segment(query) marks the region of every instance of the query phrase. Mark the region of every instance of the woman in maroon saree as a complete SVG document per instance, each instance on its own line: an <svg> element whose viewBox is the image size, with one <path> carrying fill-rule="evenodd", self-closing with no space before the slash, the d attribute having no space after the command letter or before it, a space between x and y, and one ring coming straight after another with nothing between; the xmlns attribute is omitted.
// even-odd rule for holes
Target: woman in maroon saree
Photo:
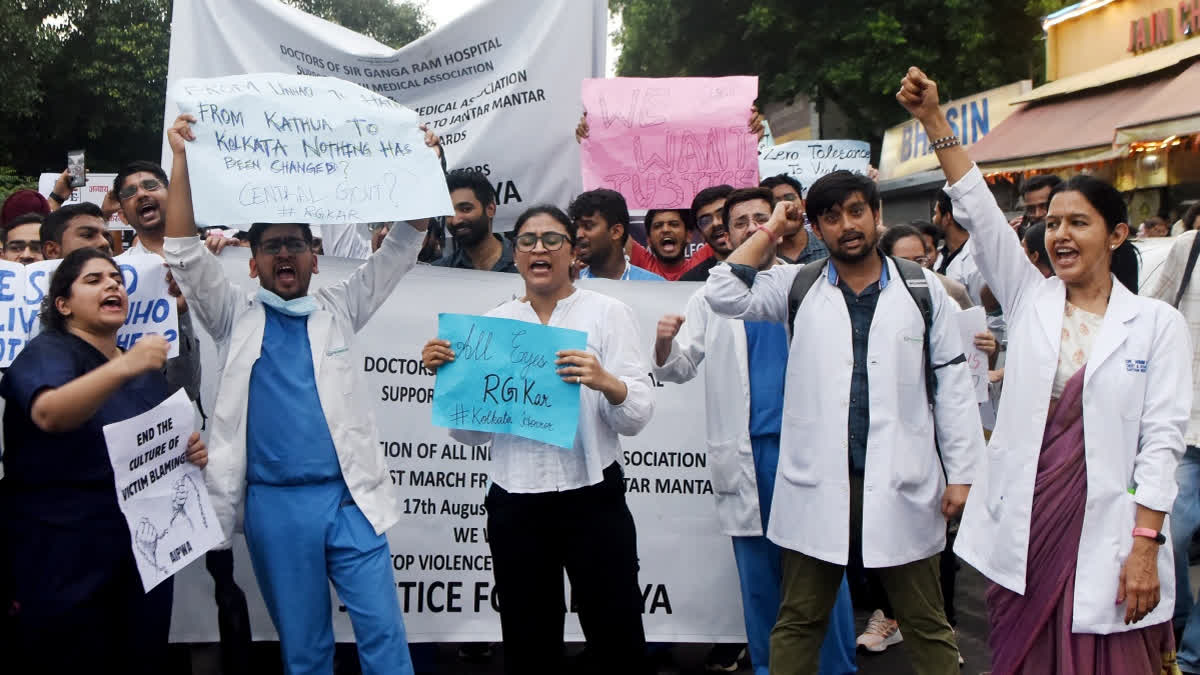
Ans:
<svg viewBox="0 0 1200 675"><path fill-rule="evenodd" d="M1001 629L992 631L989 640L993 658L993 674L1054 672L1061 675L1121 675L1139 673L1176 673L1174 638L1171 623L1163 623L1141 630L1106 635L1072 634L1072 610L1075 587L1075 568L1083 522L1087 483L1083 437L1082 396L1085 367L1080 369L1068 381L1060 398L1051 403L1035 479L1028 565L1041 573L1030 576L1024 596L992 583L987 595L990 625Z"/></svg>
<svg viewBox="0 0 1200 675"><path fill-rule="evenodd" d="M1159 301L1137 296L1139 254L1129 241L1128 210L1120 191L1088 174L1073 177L1052 192L1045 232L1046 251L1057 276L1045 278L1029 261L978 167L974 166L938 104L937 85L914 67L902 81L897 99L921 122L946 176L953 219L970 233L970 252L986 284L1003 308L1009 332L1004 394L982 470L974 478L954 552L994 582L988 596L994 674L1147 675L1178 672L1172 628L1174 564L1163 523L1178 490L1174 477L1191 408L1191 348L1186 321L1175 309Z"/></svg>

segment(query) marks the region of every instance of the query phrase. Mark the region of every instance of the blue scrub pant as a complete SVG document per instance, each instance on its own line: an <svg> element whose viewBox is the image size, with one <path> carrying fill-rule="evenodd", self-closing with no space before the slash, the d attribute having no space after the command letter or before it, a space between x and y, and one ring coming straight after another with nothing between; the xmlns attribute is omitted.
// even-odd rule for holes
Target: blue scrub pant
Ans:
<svg viewBox="0 0 1200 675"><path fill-rule="evenodd" d="M368 520L353 502L343 481L293 486L248 485L245 508L245 533L253 567L270 615L279 633L285 670L289 675L328 674L333 670L334 639L328 583L332 581L351 618L363 674L413 675L413 670L394 581L390 551L385 536L376 534Z"/></svg>
<svg viewBox="0 0 1200 675"><path fill-rule="evenodd" d="M1200 672L1200 605L1196 604L1192 596L1189 573L1189 549L1193 536L1200 527L1200 448L1188 446L1177 468L1178 495L1170 514L1169 523L1174 556L1176 579L1176 599L1174 617L1174 625L1177 630L1184 630L1177 652L1178 665L1185 673Z"/></svg>
<svg viewBox="0 0 1200 675"><path fill-rule="evenodd" d="M775 624L781 600L781 585L782 573L780 548L763 536L732 538L741 589L749 652L755 675L768 675L770 635ZM853 610L847 580L843 578L820 652L820 675L839 675L856 672L856 639ZM779 435L752 437L752 445L761 516L764 534L768 524L779 454Z"/></svg>

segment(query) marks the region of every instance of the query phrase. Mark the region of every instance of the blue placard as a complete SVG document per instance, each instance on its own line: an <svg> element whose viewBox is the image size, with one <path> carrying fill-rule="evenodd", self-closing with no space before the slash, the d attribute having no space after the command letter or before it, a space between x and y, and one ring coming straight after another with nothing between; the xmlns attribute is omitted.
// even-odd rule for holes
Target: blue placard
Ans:
<svg viewBox="0 0 1200 675"><path fill-rule="evenodd" d="M579 417L580 385L564 382L556 372L556 352L563 350L585 350L587 342L587 333L515 320L460 314L440 313L438 337L451 343L457 359L438 368L432 408L432 422L436 426L479 431L506 433L565 448L573 448Z"/></svg>

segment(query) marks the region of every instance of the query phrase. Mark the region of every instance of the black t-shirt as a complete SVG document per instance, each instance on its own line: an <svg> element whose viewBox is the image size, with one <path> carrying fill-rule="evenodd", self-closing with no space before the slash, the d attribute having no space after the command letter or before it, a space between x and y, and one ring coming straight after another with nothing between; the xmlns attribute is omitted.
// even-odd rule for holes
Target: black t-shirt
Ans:
<svg viewBox="0 0 1200 675"><path fill-rule="evenodd" d="M69 333L49 331L37 336L26 345L0 380L0 394L6 401L4 416L5 482L13 496L35 513L49 517L85 519L97 508L116 508L114 477L103 432L104 425L130 418L152 409L167 398L167 382L160 371L145 373L127 381L105 401L94 416L77 429L62 433L49 433L36 426L31 417L33 400L44 390L59 387L107 363L107 357L81 338Z"/></svg>
<svg viewBox="0 0 1200 675"><path fill-rule="evenodd" d="M682 275L679 280L682 281L696 281L703 282L707 280L712 269L721 262L714 257L710 257L697 265Z"/></svg>

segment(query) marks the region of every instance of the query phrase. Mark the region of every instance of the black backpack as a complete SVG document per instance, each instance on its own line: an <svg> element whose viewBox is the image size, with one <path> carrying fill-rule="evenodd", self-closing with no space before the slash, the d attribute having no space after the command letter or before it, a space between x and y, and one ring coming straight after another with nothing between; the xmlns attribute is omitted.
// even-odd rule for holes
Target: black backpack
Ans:
<svg viewBox="0 0 1200 675"><path fill-rule="evenodd" d="M923 348L927 401L933 407L937 384L935 371L946 366L965 362L965 355L960 354L948 363L936 366L932 364L930 353L930 335L933 318L933 308L932 299L923 268L915 262L888 256L896 265L907 290L920 311L924 321L924 333ZM825 272L825 261L820 260L803 266L796 276L788 296L789 310L787 327L790 337L794 324L798 308L812 286Z"/></svg>

